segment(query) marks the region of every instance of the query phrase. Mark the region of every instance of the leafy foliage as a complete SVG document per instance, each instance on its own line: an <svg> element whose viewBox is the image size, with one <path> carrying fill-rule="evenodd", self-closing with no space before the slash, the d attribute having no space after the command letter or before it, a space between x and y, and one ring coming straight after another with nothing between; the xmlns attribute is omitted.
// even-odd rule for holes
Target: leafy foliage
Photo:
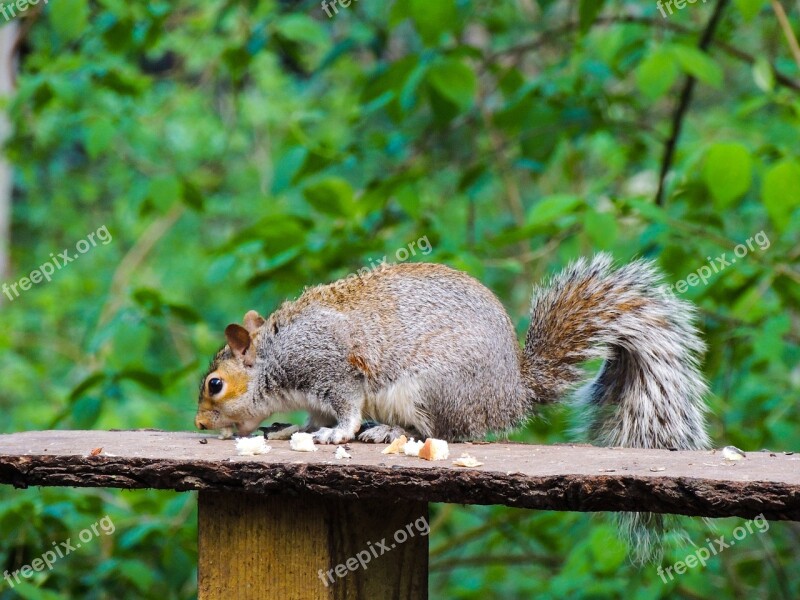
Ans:
<svg viewBox="0 0 800 600"><path fill-rule="evenodd" d="M704 367L712 386L710 425L716 444L790 451L798 437L800 257L800 167L797 143L800 76L766 1L738 0L726 8L709 53L698 50L698 40L714 6L698 2L663 18L653 3L453 0L351 3L328 16L316 2L58 0L26 12L17 93L9 105L14 131L7 148L16 170L11 283L106 224L114 241L98 246L2 307L7 326L0 330L6 385L0 397L5 432L36 428L191 428L199 371L221 342L222 328L254 307L266 313L310 283L328 281L415 247L411 260L436 260L469 271L501 296L522 333L531 284L580 255L608 249L622 262L637 256L653 257L678 282L743 244L747 253L682 294L697 304L709 347ZM779 522L666 585L653 570L631 568L607 521L584 515L445 505L433 507L431 594L447 598L797 597L797 527ZM0 598L131 597L190 598L195 593L196 533L193 496L151 492L4 489L0 491L0 561L11 570L109 513L118 530L12 591L0 586ZM678 96L687 75L697 79L661 206L653 203ZM569 439L570 411L554 407L513 438L549 444ZM719 521L715 535L705 523L686 519L689 538L696 543L734 530L737 520ZM685 548L665 558L665 566L690 551Z"/></svg>

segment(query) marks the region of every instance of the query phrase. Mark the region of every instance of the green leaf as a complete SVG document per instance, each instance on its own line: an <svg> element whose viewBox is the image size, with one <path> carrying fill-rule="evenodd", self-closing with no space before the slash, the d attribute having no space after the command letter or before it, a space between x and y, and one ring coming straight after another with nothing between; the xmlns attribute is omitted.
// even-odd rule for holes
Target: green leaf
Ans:
<svg viewBox="0 0 800 600"><path fill-rule="evenodd" d="M458 18L457 6L455 0L408 0L407 5L409 13L423 41L428 45L436 44L441 34L454 29Z"/></svg>
<svg viewBox="0 0 800 600"><path fill-rule="evenodd" d="M427 81L440 94L463 110L467 108L473 103L477 87L477 77L471 68L462 61L455 59L444 59L430 66L427 73Z"/></svg>
<svg viewBox="0 0 800 600"><path fill-rule="evenodd" d="M748 191L752 182L752 159L750 153L746 147L739 143L719 143L713 145L707 153L703 169L703 179L714 200L714 206L720 209L725 208Z"/></svg>
<svg viewBox="0 0 800 600"><path fill-rule="evenodd" d="M678 67L674 55L663 48L654 48L639 64L636 70L636 80L637 86L643 95L652 100L661 97L672 87L679 73Z"/></svg>
<svg viewBox="0 0 800 600"><path fill-rule="evenodd" d="M584 217L584 230L594 246L600 249L607 249L611 248L616 240L618 231L616 219L613 214L605 212L588 211Z"/></svg>
<svg viewBox="0 0 800 600"><path fill-rule="evenodd" d="M763 56L758 56L753 65L752 70L754 81L759 88L760 89L766 92L770 92L774 89L775 81L775 75L771 64L767 58Z"/></svg>
<svg viewBox="0 0 800 600"><path fill-rule="evenodd" d="M150 372L136 369L127 369L117 373L117 379L121 380L125 380L125 379L133 381L152 391L158 392L163 390L163 384L160 378L156 375Z"/></svg>
<svg viewBox="0 0 800 600"><path fill-rule="evenodd" d="M182 198L184 203L191 208L197 211L202 211L204 204L204 199L202 194L198 188L191 182L184 180L182 183Z"/></svg>
<svg viewBox="0 0 800 600"><path fill-rule="evenodd" d="M635 198L629 198L625 200L625 204L629 206L633 209L640 215L649 221L655 223L664 224L669 225L669 216L664 209L656 205L651 200L642 200Z"/></svg>
<svg viewBox="0 0 800 600"><path fill-rule="evenodd" d="M63 598L62 594L44 589L39 589L29 582L21 579L19 583L15 583L14 592L21 598L28 600L62 600Z"/></svg>
<svg viewBox="0 0 800 600"><path fill-rule="evenodd" d="M144 522L125 529L118 539L118 547L125 550L135 549L139 545L151 538L153 535L157 536L161 530L162 525L159 523L149 522Z"/></svg>
<svg viewBox="0 0 800 600"><path fill-rule="evenodd" d="M582 199L576 196L560 194L543 198L531 207L528 212L526 218L526 224L540 226L548 224L560 217L566 214L574 212L577 207L583 204Z"/></svg>
<svg viewBox="0 0 800 600"><path fill-rule="evenodd" d="M153 179L148 186L149 195L151 199L161 206L167 205L182 197L182 188L180 180L172 176L161 176Z"/></svg>
<svg viewBox="0 0 800 600"><path fill-rule="evenodd" d="M594 527L589 539L589 547L593 558L592 565L598 572L611 574L615 572L625 561L627 554L627 548L623 542L615 535L613 530L607 526Z"/></svg>
<svg viewBox="0 0 800 600"><path fill-rule="evenodd" d="M410 182L399 187L394 194L394 198L397 203L407 214L413 218L418 219L422 215L420 197L418 192Z"/></svg>
<svg viewBox="0 0 800 600"><path fill-rule="evenodd" d="M187 323L195 324L201 322L202 318L196 310L189 306L185 305L171 303L166 305L167 310L175 317Z"/></svg>
<svg viewBox="0 0 800 600"><path fill-rule="evenodd" d="M532 169L540 172L544 170L543 165L550 160L562 138L568 135L561 125L562 113L557 109L537 102L526 112L525 123L535 135L528 135L523 137L520 143L521 152L524 157L533 161Z"/></svg>
<svg viewBox="0 0 800 600"><path fill-rule="evenodd" d="M800 165L795 159L785 159L771 167L764 176L762 187L762 201L771 219L779 231L783 231L789 223L792 212L800 203Z"/></svg>
<svg viewBox="0 0 800 600"><path fill-rule="evenodd" d="M145 90L148 86L146 80L131 73L116 69L109 70L104 68L98 68L92 75L93 79L99 84L121 95L136 96Z"/></svg>
<svg viewBox="0 0 800 600"><path fill-rule="evenodd" d="M790 333L792 328L790 317L786 314L772 316L764 321L760 328L761 335L755 338L753 342L753 348L755 356L763 359L771 363L780 362L784 351L785 343L783 339L784 335Z"/></svg>
<svg viewBox="0 0 800 600"><path fill-rule="evenodd" d="M723 74L722 70L719 66L709 55L694 47L683 45L673 45L669 47L682 69L688 74L703 82L716 88L720 88L723 81Z"/></svg>
<svg viewBox="0 0 800 600"><path fill-rule="evenodd" d="M88 130L86 136L86 150L90 158L96 158L104 151L108 148L115 134L115 129L109 118L100 117L88 125Z"/></svg>
<svg viewBox="0 0 800 600"><path fill-rule="evenodd" d="M299 13L289 13L276 20L274 24L275 30L284 38L296 42L301 42L311 44L320 44L328 39L328 35L326 31L318 22L307 15Z"/></svg>
<svg viewBox="0 0 800 600"><path fill-rule="evenodd" d="M79 429L89 429L95 425L100 416L102 408L102 401L99 397L91 396L87 396L79 399L73 404L70 411L72 418L72 427Z"/></svg>
<svg viewBox="0 0 800 600"><path fill-rule="evenodd" d="M601 11L606 0L580 0L579 5L579 24L581 33L585 34L589 30Z"/></svg>
<svg viewBox="0 0 800 600"><path fill-rule="evenodd" d="M329 177L309 185L303 190L303 194L309 204L319 211L334 216L348 216L353 212L354 204L354 193L352 188L346 180L338 177Z"/></svg>
<svg viewBox="0 0 800 600"><path fill-rule="evenodd" d="M258 272L247 280L246 284L251 287L259 285L272 279L275 273L285 268L293 263L298 258L309 250L304 246L295 246L284 251L273 255L263 263L263 265Z"/></svg>
<svg viewBox="0 0 800 600"><path fill-rule="evenodd" d="M746 22L751 21L760 11L766 3L766 0L734 0L734 3Z"/></svg>
<svg viewBox="0 0 800 600"><path fill-rule="evenodd" d="M54 30L58 33L60 37L66 41L70 41L79 37L87 27L88 19L88 5L87 0L60 0L49 4L48 3L50 19Z"/></svg>
<svg viewBox="0 0 800 600"><path fill-rule="evenodd" d="M139 589L140 593L144 593L149 592L152 588L155 576L151 566L142 561L130 559L127 559L119 562L119 567L117 572Z"/></svg>
<svg viewBox="0 0 800 600"><path fill-rule="evenodd" d="M757 323L769 313L769 308L763 291L760 286L756 286L744 288L744 290L738 298L734 298L730 308L730 312L733 317L746 323Z"/></svg>
<svg viewBox="0 0 800 600"><path fill-rule="evenodd" d="M142 287L135 290L132 294L133 300L151 315L160 315L162 311L163 300L159 292L151 288L146 288Z"/></svg>
<svg viewBox="0 0 800 600"><path fill-rule="evenodd" d="M407 112L413 109L416 103L417 97L417 92L419 85L425 79L429 66L422 60L408 75L408 76L402 83L398 99L400 107Z"/></svg>

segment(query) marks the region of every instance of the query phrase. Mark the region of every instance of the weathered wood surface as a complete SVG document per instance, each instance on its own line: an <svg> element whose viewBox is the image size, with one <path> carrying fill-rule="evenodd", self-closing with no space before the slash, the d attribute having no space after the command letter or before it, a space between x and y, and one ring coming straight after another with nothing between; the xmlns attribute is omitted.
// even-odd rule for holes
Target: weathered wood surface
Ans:
<svg viewBox="0 0 800 600"><path fill-rule="evenodd" d="M321 600L426 599L428 590L428 505L423 502L392 502L385 499L350 499L303 496L288 502L283 497L231 492L202 491L199 496L198 551L198 600L222 600L260 598L279 598L287 600Z"/></svg>
<svg viewBox="0 0 800 600"><path fill-rule="evenodd" d="M467 469L452 466L451 461L429 462L410 457L380 454L385 445L350 443L352 460L335 460L333 446L321 446L316 453L290 452L287 442L270 441L272 452L256 457L236 457L234 440L222 441L200 433L147 431L65 431L31 432L0 435L0 482L17 486L60 486L235 491L297 496L307 494L344 498L395 499L473 504L496 504L537 509L580 511L647 511L711 517L738 516L751 518L759 514L773 520L800 520L800 455L777 452L748 452L745 461L725 462L718 451L674 452L663 450L611 449L577 445L545 446L500 443L484 444L450 444L451 458L467 451L485 464L481 468ZM97 456L89 455L96 447L104 450Z"/></svg>

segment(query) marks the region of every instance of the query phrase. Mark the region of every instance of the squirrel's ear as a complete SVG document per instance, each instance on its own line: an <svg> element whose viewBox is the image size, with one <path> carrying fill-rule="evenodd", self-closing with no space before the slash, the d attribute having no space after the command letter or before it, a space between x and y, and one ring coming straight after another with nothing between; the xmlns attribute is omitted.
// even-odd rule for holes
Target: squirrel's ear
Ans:
<svg viewBox="0 0 800 600"><path fill-rule="evenodd" d="M250 333L243 327L237 324L229 324L225 330L225 336L228 344L235 356L240 357L246 356L247 352L251 345Z"/></svg>
<svg viewBox="0 0 800 600"><path fill-rule="evenodd" d="M266 321L257 311L251 310L246 313L243 320L244 328L250 333L252 333L262 326Z"/></svg>

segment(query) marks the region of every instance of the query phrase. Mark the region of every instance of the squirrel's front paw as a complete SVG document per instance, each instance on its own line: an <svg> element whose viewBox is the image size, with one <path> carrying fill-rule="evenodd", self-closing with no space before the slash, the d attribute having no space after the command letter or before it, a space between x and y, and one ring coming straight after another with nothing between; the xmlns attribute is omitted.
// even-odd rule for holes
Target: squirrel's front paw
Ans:
<svg viewBox="0 0 800 600"><path fill-rule="evenodd" d="M312 434L314 441L320 444L340 444L351 440L353 436L345 430L340 428L331 428L323 427Z"/></svg>

